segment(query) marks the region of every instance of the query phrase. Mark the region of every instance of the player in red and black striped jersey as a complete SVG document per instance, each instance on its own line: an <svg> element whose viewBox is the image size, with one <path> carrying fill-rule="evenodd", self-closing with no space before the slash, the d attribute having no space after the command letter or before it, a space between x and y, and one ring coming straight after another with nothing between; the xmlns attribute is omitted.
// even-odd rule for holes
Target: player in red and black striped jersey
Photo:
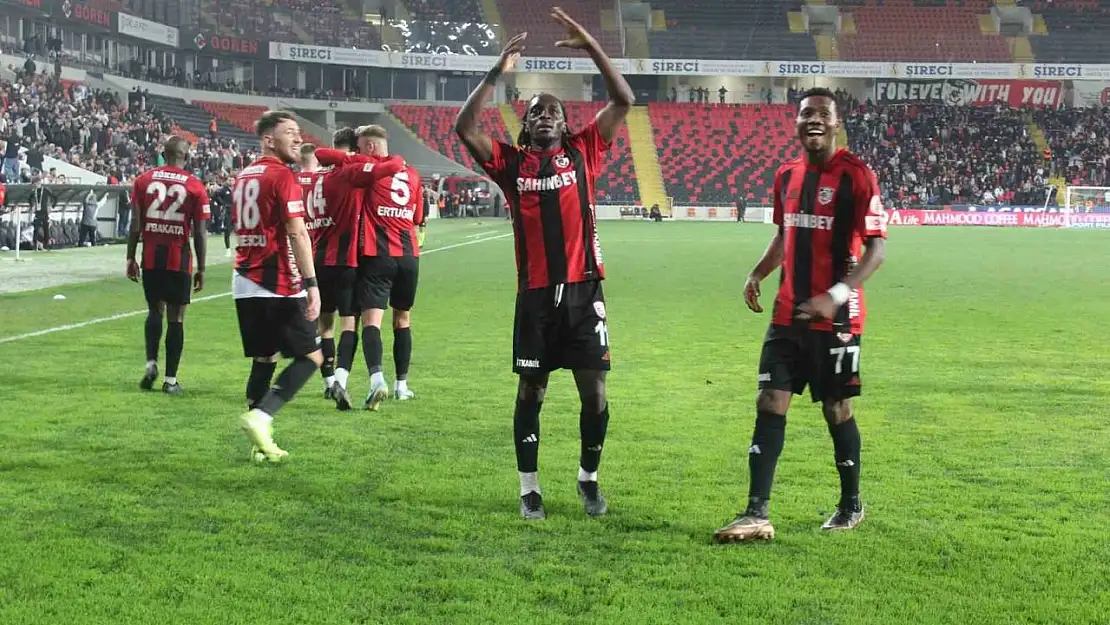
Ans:
<svg viewBox="0 0 1110 625"><path fill-rule="evenodd" d="M201 292L204 284L207 235L204 222L210 218L210 202L205 186L200 180L183 169L191 145L184 139L175 135L166 141L163 147L166 165L149 170L136 179L131 193L132 217L127 249L127 276L134 281L139 281L140 267L136 259L137 246L141 237L143 245L141 276L148 309L145 326L146 370L139 387L150 391L158 375L157 359L162 332L163 315L167 318L166 337L166 370L162 390L172 395L184 392L176 377L184 342L183 322L191 291ZM196 274L192 275L191 237L196 255Z"/></svg>
<svg viewBox="0 0 1110 625"><path fill-rule="evenodd" d="M880 267L885 255L886 223L876 177L869 167L849 151L835 145L840 118L834 93L819 87L803 94L797 118L797 134L805 154L779 168L774 181L774 223L779 226L766 251L747 279L744 296L750 309L760 314L760 282L781 265L781 279L760 361L756 424L749 453L750 485L747 508L733 522L717 531L714 538L721 543L772 539L775 531L768 520L768 503L777 459L783 447L786 414L793 394L802 394L808 384L813 402L821 402L833 443L842 492L837 511L822 527L826 530L854 529L865 515L859 495L860 435L852 410L851 398L861 395L860 360L865 311L862 284Z"/></svg>
<svg viewBox="0 0 1110 625"><path fill-rule="evenodd" d="M320 164L316 156L316 145L309 143L303 143L300 149L299 169L296 176L298 184L301 188L306 214L305 225L311 237L318 280L323 280L319 251L322 235L332 223L332 219L327 213L327 207L323 194L323 178L326 171L321 169ZM321 283L321 314L317 321L323 360L320 372L324 382L324 397L328 399L332 398L331 389L334 380L335 346L333 331L330 323L325 324L324 305L324 288ZM327 321L332 321L329 315Z"/></svg>
<svg viewBox="0 0 1110 625"><path fill-rule="evenodd" d="M380 126L372 125L358 128L359 152L376 160L381 171L390 168L364 195L360 240L361 244L357 293L358 306L361 310L363 352L370 376L370 389L363 408L377 411L388 395L388 385L382 370L383 350L380 328L386 307L392 308L393 350L396 377L392 396L398 400L411 400L415 395L408 387L408 376L412 350L411 329L411 309L414 305L419 271L419 248L417 226L423 222L423 191L419 172L406 165L401 157L389 154L387 132Z"/></svg>
<svg viewBox="0 0 1110 625"><path fill-rule="evenodd" d="M301 189L290 166L299 160L302 141L299 126L291 113L273 110L263 115L256 124L263 156L240 171L234 183L233 198L237 245L232 285L244 352L253 361L246 392L250 410L240 417L241 425L253 444L252 460L276 462L288 454L274 443L272 436L272 417L294 396L323 363L315 322L319 313L320 299ZM270 385L279 353L294 360Z"/></svg>
<svg viewBox="0 0 1110 625"><path fill-rule="evenodd" d="M610 369L607 318L601 283L604 273L594 209L594 181L600 172L601 157L614 139L634 102L633 92L594 38L561 9L553 8L551 16L567 30L568 38L555 45L583 50L594 60L605 82L610 102L588 126L576 134L568 130L565 109L556 97L544 93L530 100L516 147L494 141L477 126L481 111L494 93L499 76L514 67L524 49L527 34L516 35L506 45L496 66L473 92L456 120L456 131L468 150L505 192L513 223L518 271L518 292L514 333L514 371L520 375L514 420L514 434L521 489L520 510L524 519L542 519L545 515L537 475L537 448L539 436L539 414L551 370L571 368L583 404L580 415L581 447L578 489L588 515L603 515L608 508L597 484L597 472L609 417L605 388L606 372Z"/></svg>

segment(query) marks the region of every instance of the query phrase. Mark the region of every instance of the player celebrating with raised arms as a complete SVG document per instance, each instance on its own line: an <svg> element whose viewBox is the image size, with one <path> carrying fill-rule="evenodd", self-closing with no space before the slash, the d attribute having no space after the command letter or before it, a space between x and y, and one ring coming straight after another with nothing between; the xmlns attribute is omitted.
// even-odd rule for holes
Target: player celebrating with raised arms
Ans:
<svg viewBox="0 0 1110 625"><path fill-rule="evenodd" d="M249 409L239 420L253 445L252 459L279 462L287 453L276 445L272 437L272 418L317 371L323 361L315 322L320 311L320 299L301 189L289 165L299 161L302 142L300 128L292 114L282 111L269 111L256 122L263 155L240 172L232 186L237 245L232 286L245 357L253 359L246 390ZM270 385L279 353L293 360Z"/></svg>
<svg viewBox="0 0 1110 625"><path fill-rule="evenodd" d="M176 395L184 392L176 377L184 343L183 322L191 291L201 292L204 284L207 235L204 221L210 218L210 201L203 182L183 169L191 145L180 136L171 136L162 147L166 165L149 170L136 179L131 193L132 216L127 248L127 278L139 281L140 268L136 255L140 236L143 242L142 283L149 309L145 324L146 372L140 383L141 389L150 390L158 376L157 360L162 332L163 312L167 318L166 339L166 374L162 388L163 392ZM190 236L196 253L196 274L191 276Z"/></svg>
<svg viewBox="0 0 1110 625"><path fill-rule="evenodd" d="M808 384L813 402L821 402L832 440L842 490L837 511L822 527L826 530L850 530L863 520L864 510L859 495L861 437L853 415L851 398L861 394L860 360L865 311L862 285L884 262L886 227L876 176L866 164L848 150L836 147L836 135L840 122L835 95L826 88L814 88L803 94L795 124L805 154L779 168L774 179L773 221L779 227L763 255L748 277L744 296L749 309L760 314L760 282L781 266L782 274L759 364L756 425L749 450L750 487L747 509L715 534L715 540L722 543L773 539L775 530L768 520L768 504L776 463L784 444L786 417L792 394L801 395Z"/></svg>
<svg viewBox="0 0 1110 625"><path fill-rule="evenodd" d="M595 39L557 6L550 15L566 29L569 37L555 45L585 51L595 62L605 82L610 101L591 123L577 133L569 131L564 104L551 94L540 94L529 101L517 147L493 140L477 125L484 104L490 100L500 76L513 69L524 49L527 33L518 34L507 43L498 61L469 98L456 119L455 130L472 155L505 192L512 217L518 270L518 290L514 328L513 368L519 379L514 418L514 438L520 483L520 512L525 519L544 519L545 513L538 477L539 416L551 371L563 368L572 370L581 402L580 423L581 445L578 491L589 516L603 515L608 509L596 479L609 419L605 374L610 368L608 322L601 283L604 272L594 210L594 186L604 152L608 149L634 102L634 94Z"/></svg>

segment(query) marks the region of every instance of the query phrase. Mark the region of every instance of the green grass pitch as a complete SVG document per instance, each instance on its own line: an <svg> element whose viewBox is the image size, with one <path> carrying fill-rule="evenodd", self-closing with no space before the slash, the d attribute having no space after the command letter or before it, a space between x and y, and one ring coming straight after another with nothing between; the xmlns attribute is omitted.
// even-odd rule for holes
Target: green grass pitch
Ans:
<svg viewBox="0 0 1110 625"><path fill-rule="evenodd" d="M764 225L617 222L601 225L614 370L610 376L611 426L599 477L611 503L609 517L586 519L575 495L578 405L569 373L554 374L542 417L540 472L550 519L528 525L518 518L511 426L515 379L510 369L514 274L511 237L483 240L425 257L414 320L413 403L387 403L381 413L335 413L316 378L276 420L275 440L292 454L284 467L252 467L245 438L236 428L246 374L231 299L198 302L188 311L181 399L137 390L142 368L142 315L0 344L0 624L263 623L466 623L989 624L1110 622L1110 434L1106 238L1092 231L912 228L891 230L887 263L868 285L870 314L861 361L865 392L856 405L863 439L863 493L869 517L855 532L827 536L818 529L838 499L830 439L816 406L796 398L770 509L779 534L770 545L712 546L710 535L744 504L759 348L768 319L743 308L742 281L773 231ZM140 309L141 288L121 278L0 296L0 338ZM442 248L510 232L506 222L432 223L426 248ZM212 269L207 293L228 290L227 264ZM96 252L123 273L122 247ZM350 386L365 394L367 381L359 358ZM769 306L777 277L763 291Z"/></svg>

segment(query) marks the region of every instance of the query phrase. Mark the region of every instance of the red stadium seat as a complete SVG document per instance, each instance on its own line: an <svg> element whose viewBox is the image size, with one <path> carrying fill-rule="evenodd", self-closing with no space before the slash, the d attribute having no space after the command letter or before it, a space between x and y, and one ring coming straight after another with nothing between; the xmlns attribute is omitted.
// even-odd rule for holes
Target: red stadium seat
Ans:
<svg viewBox="0 0 1110 625"><path fill-rule="evenodd" d="M455 107L415 105L392 105L389 110L419 137L427 147L476 172L483 172L454 133L454 124L459 108ZM484 109L480 123L481 127L498 141L511 142L498 108L495 107Z"/></svg>
<svg viewBox="0 0 1110 625"><path fill-rule="evenodd" d="M228 123L243 131L251 134L255 134L254 125L261 115L268 110L267 107L247 105L239 105L226 103L194 101L192 104L210 113L218 119ZM311 142L320 147L329 147L331 142L312 135L302 130L302 137L305 142Z"/></svg>
<svg viewBox="0 0 1110 625"><path fill-rule="evenodd" d="M794 124L795 107L788 105L712 105L662 102L649 104L649 109L666 190L677 204L733 204L740 193L755 204L770 204L774 173L780 164L797 156L800 151L795 137Z"/></svg>
<svg viewBox="0 0 1110 625"><path fill-rule="evenodd" d="M869 0L865 6L841 6L841 12L849 14L854 18L857 35L840 35L838 42L841 59L853 61L889 61L895 59L911 61L954 61L1013 62L1006 38L1000 35L982 35L978 19L978 15L989 13L992 3L986 0L956 0L938 1L887 0L880 2Z"/></svg>

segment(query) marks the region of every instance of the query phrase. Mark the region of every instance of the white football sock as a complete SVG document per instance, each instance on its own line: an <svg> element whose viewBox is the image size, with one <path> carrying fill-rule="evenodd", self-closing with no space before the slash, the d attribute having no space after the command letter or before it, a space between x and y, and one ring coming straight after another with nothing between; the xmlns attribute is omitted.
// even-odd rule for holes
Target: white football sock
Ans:
<svg viewBox="0 0 1110 625"><path fill-rule="evenodd" d="M170 377L168 376L164 378L164 383L171 385L176 384L176 377Z"/></svg>
<svg viewBox="0 0 1110 625"><path fill-rule="evenodd" d="M371 375L370 379L371 383L371 388L379 386L388 386L386 381L382 372L378 372Z"/></svg>
<svg viewBox="0 0 1110 625"><path fill-rule="evenodd" d="M346 388L349 374L348 370L340 368L335 370L335 374L334 379L341 387Z"/></svg>
<svg viewBox="0 0 1110 625"><path fill-rule="evenodd" d="M327 388L331 388L331 386L335 383L336 379L336 375L331 375L333 376L328 376L324 379Z"/></svg>
<svg viewBox="0 0 1110 625"><path fill-rule="evenodd" d="M534 472L519 472L521 497L531 492L541 493L540 487L538 483L538 473Z"/></svg>
<svg viewBox="0 0 1110 625"><path fill-rule="evenodd" d="M578 471L578 481L583 482L597 482L597 471L591 472L586 471L580 467Z"/></svg>
<svg viewBox="0 0 1110 625"><path fill-rule="evenodd" d="M157 361L155 360L151 360L147 361L146 366L149 370L150 369L157 366Z"/></svg>
<svg viewBox="0 0 1110 625"><path fill-rule="evenodd" d="M407 380L397 380L394 384L394 391L407 391L408 389L407 384Z"/></svg>

